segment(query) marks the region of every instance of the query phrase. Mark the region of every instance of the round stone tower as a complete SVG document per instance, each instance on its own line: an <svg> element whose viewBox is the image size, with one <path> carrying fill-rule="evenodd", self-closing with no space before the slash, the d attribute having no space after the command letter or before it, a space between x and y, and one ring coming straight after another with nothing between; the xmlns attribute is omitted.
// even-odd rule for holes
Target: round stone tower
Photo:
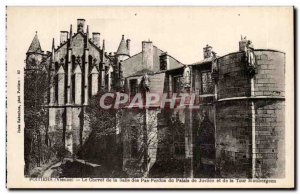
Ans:
<svg viewBox="0 0 300 194"><path fill-rule="evenodd" d="M238 177L251 178L284 177L284 156L285 112L285 53L273 50L252 49L250 54L252 54L252 60L250 65L249 60L251 56L247 51L240 48L240 52L231 53L219 58L217 62L218 68L218 76L217 89L218 93L216 103L216 156L217 160L216 171L222 176L237 178Z"/></svg>

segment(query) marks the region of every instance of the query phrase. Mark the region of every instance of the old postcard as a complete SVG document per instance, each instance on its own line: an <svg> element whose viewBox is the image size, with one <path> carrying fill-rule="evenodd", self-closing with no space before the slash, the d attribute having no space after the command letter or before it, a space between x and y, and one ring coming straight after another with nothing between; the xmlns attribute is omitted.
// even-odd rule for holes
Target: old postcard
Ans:
<svg viewBox="0 0 300 194"><path fill-rule="evenodd" d="M294 35L293 7L13 7L7 6L7 15L7 188L213 188L294 188Z"/></svg>

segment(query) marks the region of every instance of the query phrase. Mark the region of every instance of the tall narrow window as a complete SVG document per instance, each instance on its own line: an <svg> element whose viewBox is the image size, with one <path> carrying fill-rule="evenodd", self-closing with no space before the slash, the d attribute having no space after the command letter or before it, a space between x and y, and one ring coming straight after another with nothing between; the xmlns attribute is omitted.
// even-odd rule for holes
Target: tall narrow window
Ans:
<svg viewBox="0 0 300 194"><path fill-rule="evenodd" d="M85 65L86 65L83 61L81 68L82 66L81 71L82 71L81 78L81 103L82 103L84 102L86 97L85 94L85 86L86 88L85 83L86 85L85 80Z"/></svg>
<svg viewBox="0 0 300 194"><path fill-rule="evenodd" d="M176 121L173 133L174 147L174 152L175 156L181 156L185 154L185 144L184 133L182 123L180 121Z"/></svg>
<svg viewBox="0 0 300 194"><path fill-rule="evenodd" d="M59 79L58 81L58 76L59 75L55 74L54 80L55 84L54 82L55 88L55 102L58 102L58 96L59 90L58 89L58 85ZM57 73L59 69L59 65L58 62L55 62L55 73Z"/></svg>
<svg viewBox="0 0 300 194"><path fill-rule="evenodd" d="M90 75L89 75L93 68L93 58L90 54L88 57L89 72L88 73L88 95L90 99L92 95L92 78L91 80L92 76Z"/></svg>
<svg viewBox="0 0 300 194"><path fill-rule="evenodd" d="M89 71L91 71L93 66L93 58L90 54L88 57Z"/></svg>
<svg viewBox="0 0 300 194"><path fill-rule="evenodd" d="M131 97L135 97L134 96L138 91L138 87L137 80L136 79L132 79L131 81L130 79L130 93Z"/></svg>
<svg viewBox="0 0 300 194"><path fill-rule="evenodd" d="M212 123L209 120L208 116L205 116L204 120L203 121L200 125L200 128L198 132L200 134L196 137L198 140L198 144L200 144L200 153L203 155L200 157L208 159L214 159L215 157L215 138L214 127Z"/></svg>
<svg viewBox="0 0 300 194"><path fill-rule="evenodd" d="M70 68L68 63L66 61L65 67L64 71L65 69L65 78L64 91L65 93L64 98L64 102L67 103L67 95L68 97L67 93L68 81L68 68Z"/></svg>
<svg viewBox="0 0 300 194"><path fill-rule="evenodd" d="M108 90L109 86L108 88L109 80L109 76L107 72L108 72L108 66L105 66L105 89Z"/></svg>
<svg viewBox="0 0 300 194"><path fill-rule="evenodd" d="M91 98L92 94L92 83L93 85L92 80L92 75L89 75L88 78L88 92L89 100Z"/></svg>
<svg viewBox="0 0 300 194"><path fill-rule="evenodd" d="M138 153L138 131L136 126L132 126L131 129L131 157L137 157Z"/></svg>
<svg viewBox="0 0 300 194"><path fill-rule="evenodd" d="M174 93L180 93L182 86L182 76L180 75L176 76L174 76L173 79L173 89Z"/></svg>
<svg viewBox="0 0 300 194"><path fill-rule="evenodd" d="M72 78L72 83L71 87L72 91L72 102L75 102L75 92L76 94L75 87L75 83L76 79L75 81L75 75L73 75Z"/></svg>
<svg viewBox="0 0 300 194"><path fill-rule="evenodd" d="M201 75L201 94L213 94L214 90L214 89L211 77L211 72L209 71L205 71L207 72L202 72Z"/></svg>
<svg viewBox="0 0 300 194"><path fill-rule="evenodd" d="M71 58L72 62L72 67L71 72L75 70L76 66L75 61L75 56L73 54Z"/></svg>
<svg viewBox="0 0 300 194"><path fill-rule="evenodd" d="M123 64L119 63L119 73L118 78L122 78L123 76L123 70L122 65Z"/></svg>
<svg viewBox="0 0 300 194"><path fill-rule="evenodd" d="M59 63L57 62L55 62L55 71L56 73L59 69Z"/></svg>

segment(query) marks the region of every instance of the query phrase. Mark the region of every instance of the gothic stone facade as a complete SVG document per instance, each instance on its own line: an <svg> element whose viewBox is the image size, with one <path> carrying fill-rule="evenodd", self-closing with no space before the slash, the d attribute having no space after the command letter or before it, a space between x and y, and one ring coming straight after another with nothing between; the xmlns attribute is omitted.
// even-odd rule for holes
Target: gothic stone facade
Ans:
<svg viewBox="0 0 300 194"><path fill-rule="evenodd" d="M264 49L255 49L250 45L248 40L242 39L239 43L239 51L222 56L217 56L208 44L203 50L204 59L196 63L184 65L166 52L162 51L150 41L142 41L142 52L130 56L130 40L122 38L116 53L105 53L105 42L100 47L100 33L94 33L90 40L88 26L84 32L85 19L78 19L77 32L72 34L72 25L70 31L62 31L59 46L55 48L53 40L52 52L43 53L36 35L27 53L27 59L34 58L41 63L49 78L49 90L47 107L49 111L49 134L51 141L60 142L75 156L79 147L83 145L91 130L84 118L85 108L88 104L89 99L101 89L122 91L133 95L140 92L141 85L146 73L149 81L148 91L158 93L195 93L199 109L195 110L174 110L160 109L154 105L149 109L139 110L122 109L118 115L118 123L116 127L116 134L121 135L123 150L121 158L123 171L132 176L169 177L284 177L284 117L285 97L284 90L285 54L279 51ZM27 60L26 68L30 69L31 61Z"/></svg>

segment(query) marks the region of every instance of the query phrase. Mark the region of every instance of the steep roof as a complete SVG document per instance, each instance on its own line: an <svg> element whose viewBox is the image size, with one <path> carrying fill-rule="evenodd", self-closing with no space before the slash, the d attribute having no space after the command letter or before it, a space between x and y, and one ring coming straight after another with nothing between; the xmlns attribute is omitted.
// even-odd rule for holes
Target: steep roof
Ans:
<svg viewBox="0 0 300 194"><path fill-rule="evenodd" d="M89 44L99 51L100 53L101 49L97 46L96 46L92 40L88 39ZM72 35L72 39L76 37L78 35L80 35L84 38L86 38L86 34L85 34L81 32L78 32ZM70 37L67 39L68 40L58 46L55 50L56 51L58 50L65 45L70 41Z"/></svg>
<svg viewBox="0 0 300 194"><path fill-rule="evenodd" d="M212 57L207 57L209 58L206 58L200 61L199 61L188 65L192 66L197 65L201 65L207 63L212 62Z"/></svg>
<svg viewBox="0 0 300 194"><path fill-rule="evenodd" d="M126 42L124 38L124 35L122 35L122 38L117 51L116 54L117 55L128 55L129 57L129 53Z"/></svg>
<svg viewBox="0 0 300 194"><path fill-rule="evenodd" d="M183 67L185 65L178 60L169 54L168 53L169 58L170 68L171 69L179 67ZM153 45L154 49L155 47L157 51L156 54L155 56L154 54L154 61L159 64L160 63L159 58L159 56L163 53L165 52L157 47L158 46Z"/></svg>
<svg viewBox="0 0 300 194"><path fill-rule="evenodd" d="M124 77L128 77L134 75L138 75L142 72L151 72L149 71L155 72L159 72L160 70L160 55L165 52L163 51L157 47L158 46L153 45L153 69L149 70L146 70L147 66L146 68L143 64L143 52L140 52L127 59L122 62L124 68L123 75ZM173 57L169 55L170 70L178 67L183 67L183 64Z"/></svg>
<svg viewBox="0 0 300 194"><path fill-rule="evenodd" d="M27 52L28 53L42 53L42 51L39 40L37 34L35 34L35 35Z"/></svg>

